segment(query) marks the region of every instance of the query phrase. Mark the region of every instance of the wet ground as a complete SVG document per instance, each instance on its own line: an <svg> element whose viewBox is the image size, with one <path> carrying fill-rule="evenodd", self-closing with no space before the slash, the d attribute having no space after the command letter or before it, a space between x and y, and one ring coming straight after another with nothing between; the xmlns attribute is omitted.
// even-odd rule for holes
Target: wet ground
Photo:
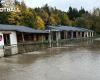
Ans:
<svg viewBox="0 0 100 80"><path fill-rule="evenodd" d="M38 51L34 52L28 53L16 55L14 56L3 58L0 59L0 80L100 80L100 42L97 38L96 40L81 41L73 44L62 44L64 45L60 47L56 47L40 50L42 51L36 52Z"/></svg>

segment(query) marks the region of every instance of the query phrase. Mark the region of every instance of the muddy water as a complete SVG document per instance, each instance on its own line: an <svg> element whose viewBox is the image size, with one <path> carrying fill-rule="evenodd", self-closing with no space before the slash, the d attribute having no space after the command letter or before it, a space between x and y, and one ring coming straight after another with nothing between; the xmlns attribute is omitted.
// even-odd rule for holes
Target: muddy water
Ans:
<svg viewBox="0 0 100 80"><path fill-rule="evenodd" d="M100 41L98 40L86 40L88 41L83 41L67 44L65 44L64 42L62 46L45 49L38 52L27 53L25 54L21 54L14 56L5 58L1 58L0 61L0 80L100 80Z"/></svg>

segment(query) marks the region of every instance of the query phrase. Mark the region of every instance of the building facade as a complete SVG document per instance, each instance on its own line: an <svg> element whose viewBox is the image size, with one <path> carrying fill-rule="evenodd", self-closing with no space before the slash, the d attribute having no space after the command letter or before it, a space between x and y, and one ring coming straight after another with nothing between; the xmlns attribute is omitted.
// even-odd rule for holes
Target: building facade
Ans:
<svg viewBox="0 0 100 80"><path fill-rule="evenodd" d="M46 30L49 31L51 36L49 37L52 37L48 39L52 39L48 41L54 41L57 40L55 41L62 40L72 39L76 39L85 38L94 37L94 31L92 30L87 29L78 27L64 26L48 26Z"/></svg>
<svg viewBox="0 0 100 80"><path fill-rule="evenodd" d="M0 24L0 57L5 56L6 51L7 53L8 48L11 48L11 54L18 54L18 45L21 44L33 44L35 42L40 42L49 41L47 42L52 43L54 41L59 42L61 40L73 39L93 37L94 35L94 31L83 28L76 27L62 26L49 26L45 29L47 30L38 30L23 26L10 25L6 25Z"/></svg>

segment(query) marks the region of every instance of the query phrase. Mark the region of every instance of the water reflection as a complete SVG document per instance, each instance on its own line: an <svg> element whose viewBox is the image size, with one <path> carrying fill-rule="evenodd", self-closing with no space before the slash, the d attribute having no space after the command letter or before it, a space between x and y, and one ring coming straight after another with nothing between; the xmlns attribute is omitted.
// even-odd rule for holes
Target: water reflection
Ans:
<svg viewBox="0 0 100 80"><path fill-rule="evenodd" d="M41 51L37 52L37 48L35 49L30 45L31 48L28 50L36 50L36 52L21 54L14 56L9 57L0 59L0 80L100 80L100 41L96 41L95 39L91 39L87 40L74 40L67 42L69 41L62 42L58 45L60 46L56 46L56 44L52 44L52 48L49 48L47 44L46 47L42 45L38 47L38 44L37 47L40 48L41 46ZM23 46L26 48L23 48L27 51L29 47L27 46ZM22 48L21 46L20 50Z"/></svg>

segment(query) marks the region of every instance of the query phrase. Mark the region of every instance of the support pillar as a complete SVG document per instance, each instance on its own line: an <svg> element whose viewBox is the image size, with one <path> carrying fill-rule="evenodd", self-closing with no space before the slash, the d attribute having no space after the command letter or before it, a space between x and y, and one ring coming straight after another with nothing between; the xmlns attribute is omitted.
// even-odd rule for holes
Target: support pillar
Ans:
<svg viewBox="0 0 100 80"><path fill-rule="evenodd" d="M80 38L82 38L82 32L80 32Z"/></svg>
<svg viewBox="0 0 100 80"><path fill-rule="evenodd" d="M94 32L92 32L92 37L94 37Z"/></svg>
<svg viewBox="0 0 100 80"><path fill-rule="evenodd" d="M91 36L91 31L90 33L90 38Z"/></svg>
<svg viewBox="0 0 100 80"><path fill-rule="evenodd" d="M61 35L59 31L58 34L58 39L61 40Z"/></svg>
<svg viewBox="0 0 100 80"><path fill-rule="evenodd" d="M89 37L89 33L87 31L86 33L87 37Z"/></svg>
<svg viewBox="0 0 100 80"><path fill-rule="evenodd" d="M64 38L66 41L67 37L67 33L68 32L64 31Z"/></svg>
<svg viewBox="0 0 100 80"><path fill-rule="evenodd" d="M60 32L56 32L56 41L58 42L61 38Z"/></svg>
<svg viewBox="0 0 100 80"><path fill-rule="evenodd" d="M66 30L65 34L66 32L66 40L68 38L68 34Z"/></svg>
<svg viewBox="0 0 100 80"><path fill-rule="evenodd" d="M60 34L60 32L56 32L56 38L57 46L59 46L59 40L61 39Z"/></svg>
<svg viewBox="0 0 100 80"><path fill-rule="evenodd" d="M75 38L74 37L73 33L75 32L71 32L71 39Z"/></svg>
<svg viewBox="0 0 100 80"><path fill-rule="evenodd" d="M77 31L76 34L76 38L79 38L78 33Z"/></svg>
<svg viewBox="0 0 100 80"><path fill-rule="evenodd" d="M42 44L44 41L44 36L42 34Z"/></svg>
<svg viewBox="0 0 100 80"><path fill-rule="evenodd" d="M84 38L86 38L86 34L88 33L84 32Z"/></svg>
<svg viewBox="0 0 100 80"><path fill-rule="evenodd" d="M52 36L51 31L50 31L48 39L49 39L50 48L51 46L52 48L51 42L52 44Z"/></svg>
<svg viewBox="0 0 100 80"><path fill-rule="evenodd" d="M64 30L64 41L66 38L66 34Z"/></svg>
<svg viewBox="0 0 100 80"><path fill-rule="evenodd" d="M22 32L22 41L25 42L24 35Z"/></svg>
<svg viewBox="0 0 100 80"><path fill-rule="evenodd" d="M88 39L88 32L86 32L86 36Z"/></svg>

